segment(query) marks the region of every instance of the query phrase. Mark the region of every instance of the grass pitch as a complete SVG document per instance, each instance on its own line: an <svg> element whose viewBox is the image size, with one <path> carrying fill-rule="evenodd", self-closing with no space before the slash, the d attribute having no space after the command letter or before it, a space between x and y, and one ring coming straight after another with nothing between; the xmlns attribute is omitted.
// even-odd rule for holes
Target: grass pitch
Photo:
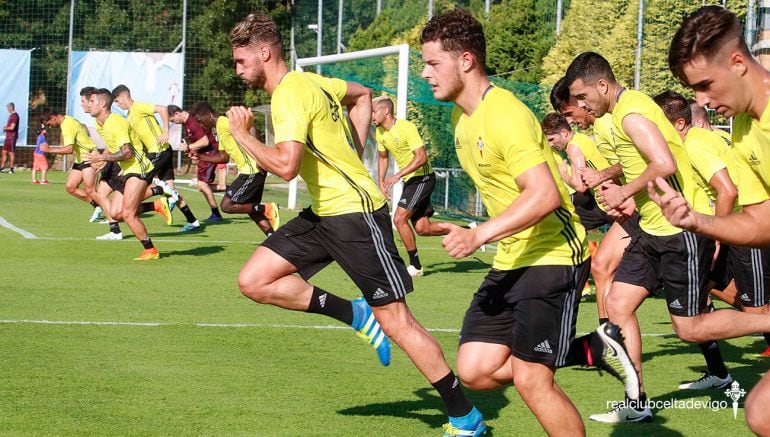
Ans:
<svg viewBox="0 0 770 437"><path fill-rule="evenodd" d="M183 216L175 211L176 224L167 227L159 217L145 215L144 220L163 258L145 263L131 261L142 249L133 236L117 243L92 239L108 231L106 225L87 223L92 208L64 193L64 173L50 172L51 186L31 185L28 171L0 177L0 264L0 435L134 435L395 436L440 435L440 426L446 420L440 399L400 350L394 350L391 367L381 368L374 353L348 329L327 318L258 305L240 295L236 281L238 271L264 236L246 216L228 216L225 223L206 226L199 232L180 234ZM748 435L741 400L736 421L729 401L727 409L687 408L698 401L728 402L724 392L679 392L677 384L698 377L705 366L696 346L685 344L673 336L663 300L651 299L639 311L644 337L644 370L648 395L655 401L679 402L679 407L657 410L653 424L613 426L589 422L588 415L607 410L607 402L622 399L623 389L614 378L587 369L569 368L558 371L557 381L578 407L589 435ZM441 248L439 237L418 239L426 276L417 279L408 301L414 313L441 343L451 366L455 365L458 331L466 306L490 266L494 254L477 252L473 257L453 261ZM491 392L468 392L490 425L489 435L543 435L541 428L513 388ZM720 343L732 375L748 391L767 369L769 360L755 356L765 344L754 336ZM314 278L316 285L345 297L358 297L358 291L340 269L332 265ZM200 220L210 215L201 195L180 183L181 191ZM596 328L595 303L581 303L578 333ZM286 205L286 190L269 185L264 199ZM283 222L297 213L282 210ZM26 238L11 226L37 238Z"/></svg>

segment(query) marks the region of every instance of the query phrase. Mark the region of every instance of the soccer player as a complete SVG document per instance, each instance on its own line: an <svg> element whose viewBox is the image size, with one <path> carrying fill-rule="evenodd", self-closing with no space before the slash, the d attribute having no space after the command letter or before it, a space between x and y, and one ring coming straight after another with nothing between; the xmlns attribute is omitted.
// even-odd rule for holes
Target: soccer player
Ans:
<svg viewBox="0 0 770 437"><path fill-rule="evenodd" d="M390 198L390 189L402 179L404 183L401 197L396 208L393 220L409 256L409 264L406 269L412 277L423 275L423 268L418 255L414 231L421 236L435 236L447 234L442 228L431 224L430 217L435 213L429 202L436 182L436 178L428 161L426 150L416 126L406 119L396 119L393 110L393 102L388 96L382 96L372 100L372 123L376 127L375 136L379 153L378 168L378 182L380 188L387 198ZM395 174L386 178L389 153L393 156L399 169ZM411 220L414 230L409 224Z"/></svg>
<svg viewBox="0 0 770 437"><path fill-rule="evenodd" d="M764 332L770 324L770 318L734 311L707 312L706 274L714 249L703 237L677 228L668 223L661 210L648 196L645 186L656 178L665 178L685 197L691 199L698 188L695 184L690 163L676 130L651 98L637 91L625 89L616 81L607 60L592 51L577 56L568 69L566 75L571 94L585 108L596 116L612 113L615 147L628 183L621 186L604 183L599 196L606 207L615 208L631 196L635 196L642 232L632 240L623 257L606 303L610 318L623 327L630 354L641 375L641 338L635 312L651 291L663 285L673 328L681 340L698 343L741 336L756 332ZM608 422L647 421L653 416L646 403L646 398L642 389L639 400L632 398L606 414L590 416L594 420Z"/></svg>
<svg viewBox="0 0 770 437"><path fill-rule="evenodd" d="M200 124L209 132L216 130L220 149L214 154L197 155L194 149L189 152L198 159L210 163L226 163L232 158L235 162L239 171L239 175L226 191L221 203L221 210L229 214L247 214L268 237L280 226L280 219L276 203L261 204L266 174L260 168L255 159L250 155L233 139L228 118L224 116L217 116L208 102L199 102L193 106L191 113Z"/></svg>
<svg viewBox="0 0 770 437"><path fill-rule="evenodd" d="M490 220L471 230L442 222L449 232L442 242L451 257L460 258L471 254L484 243L498 241L498 247L493 266L473 298L463 321L458 352L458 372L465 385L477 390L490 390L512 383L547 434L570 432L584 434L584 426L574 405L553 379L557 368L577 364L609 365L604 359L617 360L614 375L625 381L629 396L637 396L638 379L623 346L623 340L616 325L606 324L584 338L574 339L580 292L590 269L584 229L579 222L564 186L555 182L559 175L547 141L534 114L510 92L492 85L485 71L486 43L482 25L466 10L456 9L431 19L421 33L422 54L425 65L422 75L432 88L434 99L455 103L451 119L455 129L455 149L460 163L475 184L490 215ZM472 435L461 428L455 435Z"/></svg>
<svg viewBox="0 0 770 437"><path fill-rule="evenodd" d="M108 212L109 204L108 198L102 195L96 190L97 170L85 159L89 153L96 150L96 146L89 134L87 127L76 119L72 117L49 109L45 109L41 118L43 123L52 127L60 127L62 147L53 147L47 144L40 147L46 153L65 155L73 155L74 162L65 182L65 190L71 195L99 209L92 214L92 221L98 220L98 213L105 212L109 221L113 222ZM114 233L114 224L107 235ZM99 238L103 239L113 239L111 238ZM79 188L82 183L83 188Z"/></svg>
<svg viewBox="0 0 770 437"><path fill-rule="evenodd" d="M183 125L184 131L182 147L182 151L193 150L199 156L205 154L210 154L215 153L218 149L218 143L215 134L212 132L207 133L198 121L187 112L175 105L168 105L167 110L169 118L173 123ZM199 160L197 171L197 182L196 186L206 200L209 205L211 210L211 214L206 220L206 222L218 222L223 220L212 191L210 185L214 180L216 164L211 163Z"/></svg>
<svg viewBox="0 0 770 437"><path fill-rule="evenodd" d="M684 84L693 89L698 106L708 106L726 117L733 117L733 162L737 169L737 183L740 188L738 201L742 208L741 212L722 216L710 216L696 212L687 200L660 178L648 186L648 194L662 209L668 220L675 225L727 243L744 246L763 247L770 245L770 221L766 220L770 212L770 165L766 161L770 155L770 104L770 74L751 54L745 42L739 18L729 10L718 6L704 6L686 18L675 34L669 52L669 66L673 74ZM746 419L751 430L759 435L770 436L770 418L765 410L770 402L770 374L766 374L748 395L745 405ZM745 325L749 319L735 319L724 324ZM767 332L766 326L752 326L750 332ZM743 314L753 319L768 319L767 315Z"/></svg>
<svg viewBox="0 0 770 437"><path fill-rule="evenodd" d="M678 132L694 171L695 182L701 190L696 190L693 201L697 211L706 214L725 215L734 211L738 191L728 171L727 161L731 143L723 137L715 132L692 126L690 105L682 95L673 91L666 91L653 98ZM759 249L740 248L716 244L717 252L711 262L707 291L715 288L724 289L731 279L726 277L728 256L730 260L729 269L741 285L747 297L749 293L755 295L764 302L754 307L765 305L764 283L770 279L770 268L767 273L767 279L763 278L762 270L770 266L767 262L762 260L762 255ZM693 382L680 385L680 389L728 388L733 381L724 364L718 345L714 340L698 344L707 360L708 369L702 377ZM751 302L757 303L752 297Z"/></svg>
<svg viewBox="0 0 770 437"><path fill-rule="evenodd" d="M186 201L174 188L173 151L168 140L169 115L166 106L137 102L132 99L129 88L124 85L119 85L111 91L113 98L118 107L126 111L129 125L144 146L148 157L155 168L156 174L153 184L161 187L173 203L184 215L187 221L181 231L185 232L197 229L200 225L198 221L190 209ZM160 115L161 123L160 125L155 117L156 113Z"/></svg>
<svg viewBox="0 0 770 437"><path fill-rule="evenodd" d="M122 170L122 177L125 185L122 192L116 190L110 205L110 214L115 219L123 219L143 246L144 250L135 260L145 261L159 258L160 256L139 216L140 203L145 197L151 181L154 175L154 167L145 154L141 142L132 134L127 121L118 115L111 112L112 96L109 90L99 89L90 98L90 114L95 118L100 134L109 148L101 154L95 150L88 153L84 160L89 163L117 162Z"/></svg>
<svg viewBox="0 0 770 437"><path fill-rule="evenodd" d="M585 186L596 190L601 183L607 181L614 181L620 184L624 183L625 179L615 150L611 127L612 123L611 114L606 114L598 119L583 108L579 107L576 100L571 97L562 77L554 86L551 92L550 101L554 109L563 115L569 123L574 124L584 130L593 128L596 148L611 166L600 170L587 167L579 168L578 173ZM604 303L625 249L630 241L629 235L639 233L639 217L635 211L628 217L618 216L605 234L596 252L591 257L591 273L597 290L596 297L599 325L609 321Z"/></svg>
<svg viewBox="0 0 770 437"><path fill-rule="evenodd" d="M481 414L465 396L456 377L445 361L440 345L413 316L404 299L412 289L412 281L395 246L386 200L359 158L371 125L371 91L359 84L323 77L307 72L289 71L284 60L283 45L277 25L263 14L251 13L231 31L231 44L237 73L249 86L266 90L271 96L271 107L276 146L270 149L248 133L253 118L246 107L233 107L227 112L233 137L267 170L289 181L299 174L306 181L313 205L277 230L256 251L240 272L239 285L243 294L255 301L293 310L322 314L334 318L367 335L385 365L390 359L388 336L402 348L420 371L439 393L447 408L451 430L461 421L468 435L478 435L486 429ZM365 296L350 302L310 284L306 280L335 260ZM352 126L348 126L343 110L346 106Z"/></svg>
<svg viewBox="0 0 770 437"><path fill-rule="evenodd" d="M0 159L0 173L7 172L10 174L14 174L14 164L16 143L18 139L20 118L18 114L15 110L15 104L11 102L6 105L9 115L7 123L3 128L5 135L5 137ZM9 160L9 168L6 170L5 166L7 157Z"/></svg>

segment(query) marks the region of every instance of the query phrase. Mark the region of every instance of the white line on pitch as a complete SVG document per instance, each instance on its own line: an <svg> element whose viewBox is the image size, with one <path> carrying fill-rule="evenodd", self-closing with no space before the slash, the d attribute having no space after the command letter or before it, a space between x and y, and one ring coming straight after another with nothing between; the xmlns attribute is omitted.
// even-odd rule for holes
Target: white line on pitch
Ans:
<svg viewBox="0 0 770 437"><path fill-rule="evenodd" d="M17 227L10 223L2 217L0 215L0 225L10 230L21 234L24 238L29 239L38 239L38 237L31 233L27 231Z"/></svg>
<svg viewBox="0 0 770 437"><path fill-rule="evenodd" d="M84 325L117 326L155 327L174 326L192 326L208 328L267 328L290 329L338 330L351 329L347 326L333 325L309 325L287 324L262 324L240 323L196 323L146 322L95 321L64 321L42 320L26 320L0 319L0 324L31 324L54 325ZM459 329L451 328L427 328L428 331L434 332L455 333L459 332ZM675 337L675 333L643 333L642 337ZM577 333L578 337L588 333Z"/></svg>

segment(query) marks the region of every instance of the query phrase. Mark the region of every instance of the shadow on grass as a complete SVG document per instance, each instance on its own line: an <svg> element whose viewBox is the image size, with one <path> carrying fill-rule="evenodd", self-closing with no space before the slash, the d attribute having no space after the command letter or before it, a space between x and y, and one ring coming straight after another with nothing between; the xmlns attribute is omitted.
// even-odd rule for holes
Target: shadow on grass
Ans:
<svg viewBox="0 0 770 437"><path fill-rule="evenodd" d="M208 255L221 252L225 250L224 246L218 245L212 246L203 246L181 250L169 251L161 250L161 254L164 258L174 256L193 256Z"/></svg>
<svg viewBox="0 0 770 437"><path fill-rule="evenodd" d="M432 388L422 388L413 392L420 399L380 403L376 403L348 408L338 411L339 414L361 416L388 416L420 420L433 428L440 429L443 424L447 422L447 417L445 413L445 407L440 397ZM469 395L475 406L483 413L485 421L493 420L498 417L501 409L509 403L502 390L480 392L469 391ZM493 436L492 427L488 425L486 436Z"/></svg>
<svg viewBox="0 0 770 437"><path fill-rule="evenodd" d="M456 261L439 263L428 266L425 270L425 276L430 276L428 275L449 272L458 273L487 272L491 267L491 265L476 257Z"/></svg>

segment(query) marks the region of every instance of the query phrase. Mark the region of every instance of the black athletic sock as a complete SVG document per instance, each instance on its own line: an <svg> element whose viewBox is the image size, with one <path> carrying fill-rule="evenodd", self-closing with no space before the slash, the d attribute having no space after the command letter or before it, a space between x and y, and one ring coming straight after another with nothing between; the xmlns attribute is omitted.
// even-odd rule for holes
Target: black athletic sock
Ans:
<svg viewBox="0 0 770 437"><path fill-rule="evenodd" d="M264 204L254 204L253 206L253 210L256 214L264 216L265 206Z"/></svg>
<svg viewBox="0 0 770 437"><path fill-rule="evenodd" d="M152 195L156 196L159 195L163 194L163 188L156 186L151 188Z"/></svg>
<svg viewBox="0 0 770 437"><path fill-rule="evenodd" d="M454 374L451 370L446 376L431 384L438 392L446 406L448 415L452 417L461 417L466 415L472 410L473 406L462 391L461 384Z"/></svg>
<svg viewBox="0 0 770 437"><path fill-rule="evenodd" d="M646 393L642 392L641 392L638 400L634 400L627 397L626 398L627 405L628 405L637 410L640 410L645 408L647 403L647 398Z"/></svg>
<svg viewBox="0 0 770 437"><path fill-rule="evenodd" d="M720 378L723 379L729 374L725 366L718 343L715 341L707 341L709 342L700 343L699 346L706 361L708 370L711 374Z"/></svg>
<svg viewBox="0 0 770 437"><path fill-rule="evenodd" d="M604 345L601 339L594 331L581 337L574 339L570 346L568 353L565 359L565 367L578 365L593 366L600 360L604 349Z"/></svg>
<svg viewBox="0 0 770 437"><path fill-rule="evenodd" d="M763 336L765 340L769 347L770 347L770 333L764 333Z"/></svg>
<svg viewBox="0 0 770 437"><path fill-rule="evenodd" d="M115 221L113 222L109 222L109 224L110 232L115 233L117 233L116 234L121 232L119 225L119 222Z"/></svg>
<svg viewBox="0 0 770 437"><path fill-rule="evenodd" d="M154 203L152 202L144 202L140 204L139 212L142 213L154 211Z"/></svg>
<svg viewBox="0 0 770 437"><path fill-rule="evenodd" d="M149 236L144 240L140 240L145 250L146 249L152 249L154 246L152 242L150 237Z"/></svg>
<svg viewBox="0 0 770 437"><path fill-rule="evenodd" d="M351 302L341 298L317 287L314 287L309 306L306 312L320 314L328 316L340 321L348 325L353 324L353 311Z"/></svg>
<svg viewBox="0 0 770 437"><path fill-rule="evenodd" d="M222 217L218 207L214 207L210 209L212 210L211 211L212 215L219 216L217 217Z"/></svg>
<svg viewBox="0 0 770 437"><path fill-rule="evenodd" d="M178 209L184 214L184 215L188 223L192 223L196 221L196 217L194 215L191 211L188 205L183 206Z"/></svg>
<svg viewBox="0 0 770 437"><path fill-rule="evenodd" d="M418 252L416 249L412 251L407 251L411 265L418 269L422 268L419 258Z"/></svg>
<svg viewBox="0 0 770 437"><path fill-rule="evenodd" d="M603 317L605 318L601 318L600 316L599 321L599 325L601 325L605 323L609 322L609 318Z"/></svg>
<svg viewBox="0 0 770 437"><path fill-rule="evenodd" d="M89 202L91 206L95 208L98 207L98 204L93 200Z"/></svg>

